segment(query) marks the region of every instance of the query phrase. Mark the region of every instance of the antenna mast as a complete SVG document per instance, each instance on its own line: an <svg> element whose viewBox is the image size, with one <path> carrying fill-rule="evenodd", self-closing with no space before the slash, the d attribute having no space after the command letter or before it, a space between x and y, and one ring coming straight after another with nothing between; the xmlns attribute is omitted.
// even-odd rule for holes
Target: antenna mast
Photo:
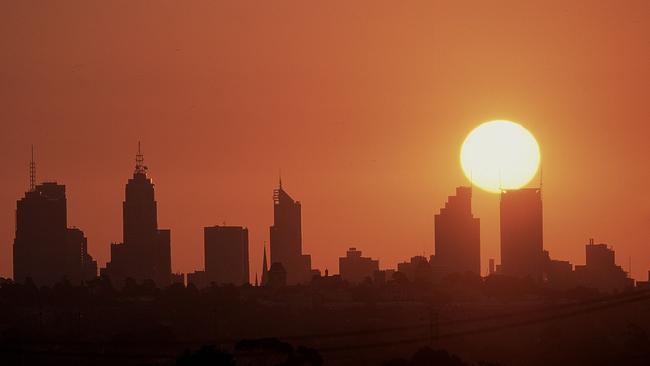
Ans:
<svg viewBox="0 0 650 366"><path fill-rule="evenodd" d="M30 184L29 189L31 192L35 191L36 181L36 166L34 158L34 148L32 144L31 148L31 152L30 171Z"/></svg>
<svg viewBox="0 0 650 366"><path fill-rule="evenodd" d="M143 155L141 151L141 144L139 140L138 142L138 152L136 155L136 160L135 173L138 174L145 174L146 176L147 168L144 164L144 159Z"/></svg>
<svg viewBox="0 0 650 366"><path fill-rule="evenodd" d="M542 189L542 184L544 176L544 166L540 164L539 167L539 195L540 199L544 197L541 196L545 193L544 192Z"/></svg>

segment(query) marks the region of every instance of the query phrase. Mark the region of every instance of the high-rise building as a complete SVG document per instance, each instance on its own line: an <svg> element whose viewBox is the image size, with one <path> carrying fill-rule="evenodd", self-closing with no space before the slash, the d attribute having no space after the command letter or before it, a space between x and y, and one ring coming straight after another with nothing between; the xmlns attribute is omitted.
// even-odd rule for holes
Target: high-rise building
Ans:
<svg viewBox="0 0 650 366"><path fill-rule="evenodd" d="M37 285L50 285L66 277L68 261L66 257L67 244L67 207L65 193L65 186L50 182L37 186L32 190L26 192L24 197L17 202L16 217L16 230L13 248L14 264L14 281L23 282L30 277Z"/></svg>
<svg viewBox="0 0 650 366"><path fill-rule="evenodd" d="M455 196L449 196L444 208L434 217L435 235L435 253L437 270L444 274L470 272L480 276L480 219L473 216L471 208L472 187L457 187Z"/></svg>
<svg viewBox="0 0 650 366"><path fill-rule="evenodd" d="M148 170L144 163L143 156L139 148L136 157L136 164L133 176L128 182L125 189L125 200L123 204L123 243L111 243L111 261L107 263L103 274L108 275L116 284L120 284L127 278L131 278L137 281L152 280L159 286L166 286L170 284L171 278L171 265L170 230L157 229L157 206L154 193L154 185L151 179L147 176Z"/></svg>
<svg viewBox="0 0 650 366"><path fill-rule="evenodd" d="M204 227L205 270L208 283L241 285L249 283L249 259L248 236L248 229L241 227L227 226Z"/></svg>
<svg viewBox="0 0 650 366"><path fill-rule="evenodd" d="M287 284L291 285L301 283L306 283L310 281L312 275L311 266L311 256L302 254L301 210L301 206L300 202L294 200L283 190L281 180L278 189L274 190L273 200L274 202L274 224L270 228L270 247L271 263L281 263L286 272L287 280Z"/></svg>
<svg viewBox="0 0 650 366"><path fill-rule="evenodd" d="M499 272L506 275L521 277L529 277L538 281L542 281L544 260L543 247L543 223L541 189L537 188L528 188L524 189L502 191L501 195L500 210L501 262Z"/></svg>
<svg viewBox="0 0 650 366"><path fill-rule="evenodd" d="M67 228L67 204L65 186L52 182L35 185L35 164L32 155L32 160L30 164L30 190L17 202L16 217L15 238L13 246L13 259L14 281L23 282L29 277L38 285L51 285L64 279L77 283L81 281L93 279L96 275L96 263L87 252L87 240L81 230Z"/></svg>
<svg viewBox="0 0 650 366"><path fill-rule="evenodd" d="M339 257L339 272L342 278L347 281L353 283L358 283L362 282L367 278L372 279L375 272L379 271L379 261L368 257L362 257L362 252L354 248L350 248L347 252L345 257Z"/></svg>

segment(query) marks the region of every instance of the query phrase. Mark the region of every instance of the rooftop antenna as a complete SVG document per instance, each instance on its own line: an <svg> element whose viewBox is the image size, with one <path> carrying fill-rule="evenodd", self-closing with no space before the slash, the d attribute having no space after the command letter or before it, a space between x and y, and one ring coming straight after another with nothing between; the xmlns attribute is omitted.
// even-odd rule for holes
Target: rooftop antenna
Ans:
<svg viewBox="0 0 650 366"><path fill-rule="evenodd" d="M143 155L141 151L141 143L142 142L138 141L138 152L136 156L136 165L135 169L136 173L145 174L146 174L147 168L144 164L144 159Z"/></svg>
<svg viewBox="0 0 650 366"><path fill-rule="evenodd" d="M34 147L32 144L31 149L30 172L30 184L29 188L31 192L35 191L36 181L36 166L34 158Z"/></svg>
<svg viewBox="0 0 650 366"><path fill-rule="evenodd" d="M500 168L499 171L499 190L501 194L503 192L502 179L502 172Z"/></svg>
<svg viewBox="0 0 650 366"><path fill-rule="evenodd" d="M544 167L541 163L539 166L539 197L541 200L543 192L542 189L542 184L544 176Z"/></svg>
<svg viewBox="0 0 650 366"><path fill-rule="evenodd" d="M279 189L282 189L282 182L281 171L281 167L279 170Z"/></svg>
<svg viewBox="0 0 650 366"><path fill-rule="evenodd" d="M632 275L632 258L633 257L629 256L629 276L631 279Z"/></svg>

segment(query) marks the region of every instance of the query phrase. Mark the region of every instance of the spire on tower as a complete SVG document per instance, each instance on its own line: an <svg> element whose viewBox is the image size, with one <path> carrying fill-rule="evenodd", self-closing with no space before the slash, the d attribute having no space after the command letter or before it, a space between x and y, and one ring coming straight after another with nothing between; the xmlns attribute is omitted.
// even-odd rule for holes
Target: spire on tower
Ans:
<svg viewBox="0 0 650 366"><path fill-rule="evenodd" d="M35 190L36 182L36 166L34 158L34 148L32 144L31 148L31 152L30 171L30 185L29 189L30 191L34 191Z"/></svg>
<svg viewBox="0 0 650 366"><path fill-rule="evenodd" d="M147 167L144 164L144 159L143 155L141 151L141 144L139 140L138 143L138 152L136 155L136 159L135 174L142 174L146 175L147 171Z"/></svg>
<svg viewBox="0 0 650 366"><path fill-rule="evenodd" d="M279 169L279 189L282 189L282 180L281 173L281 169Z"/></svg>

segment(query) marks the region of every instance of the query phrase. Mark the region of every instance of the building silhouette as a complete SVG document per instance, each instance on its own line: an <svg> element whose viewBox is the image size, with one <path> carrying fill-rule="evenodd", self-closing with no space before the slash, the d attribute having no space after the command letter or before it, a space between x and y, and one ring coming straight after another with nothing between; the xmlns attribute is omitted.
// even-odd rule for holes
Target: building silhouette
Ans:
<svg viewBox="0 0 650 366"><path fill-rule="evenodd" d="M172 273L170 277L170 284L179 284L185 286L185 277L186 277L184 273Z"/></svg>
<svg viewBox="0 0 650 366"><path fill-rule="evenodd" d="M32 151L32 159L30 163L30 188L21 199L17 201L15 235L13 246L13 262L14 280L21 283L30 278L35 284L48 286L65 279L74 283L90 280L96 277L96 263L87 251L87 240L82 231L76 228L67 228L67 203L65 186L50 181L36 186L35 178L35 164Z"/></svg>
<svg viewBox="0 0 650 366"><path fill-rule="evenodd" d="M148 170L144 164L144 160L139 146L133 176L126 185L123 206L123 243L111 243L111 259L102 273L117 284L121 284L127 278L131 278L137 281L152 280L159 286L166 286L170 284L171 278L171 265L170 230L157 229L157 204L155 200L154 185L151 179L147 176Z"/></svg>
<svg viewBox="0 0 650 366"><path fill-rule="evenodd" d="M529 277L540 282L543 277L544 256L543 251L543 225L541 188L527 188L516 190L506 190L501 192L500 211L501 263L499 273L512 276L523 277Z"/></svg>
<svg viewBox="0 0 650 366"><path fill-rule="evenodd" d="M595 244L594 239L590 239L588 244L585 246L586 254L586 265L575 265L575 275L577 284L581 286L593 288L606 292L618 291L633 287L635 283L622 268L615 263L615 253L613 249L604 244Z"/></svg>
<svg viewBox="0 0 650 366"><path fill-rule="evenodd" d="M550 253L546 250L543 251L544 269L544 279L547 285L552 288L563 290L569 289L575 287L575 278L572 264L568 261L557 260L550 258Z"/></svg>
<svg viewBox="0 0 650 366"><path fill-rule="evenodd" d="M397 271L403 275L410 281L416 282L429 282L433 280L434 276L433 269L430 261L426 257L422 256L415 256L410 258L410 261L398 263L397 267ZM432 260L435 258L431 258Z"/></svg>
<svg viewBox="0 0 650 366"><path fill-rule="evenodd" d="M373 279L375 272L379 272L379 261L368 257L362 257L362 252L354 248L350 248L347 252L345 257L339 257L339 272L342 279L352 283L360 283L367 279Z"/></svg>
<svg viewBox="0 0 650 366"><path fill-rule="evenodd" d="M88 252L88 241L83 232L77 228L67 228L67 243L71 254L67 258L69 263L66 267L71 269L70 279L76 282L81 281L88 281L97 277L97 263Z"/></svg>
<svg viewBox="0 0 650 366"><path fill-rule="evenodd" d="M443 274L471 272L480 276L480 219L473 216L471 210L472 187L457 187L455 196L450 196L444 206L434 218L435 238L435 263L438 271Z"/></svg>
<svg viewBox="0 0 650 366"><path fill-rule="evenodd" d="M194 271L196 272L188 273L187 276L187 284L188 286L192 285L197 288L200 289L204 288L209 286L209 283L207 279L206 272L204 271Z"/></svg>
<svg viewBox="0 0 650 366"><path fill-rule="evenodd" d="M281 263L286 273L287 283L291 285L301 283L306 283L310 281L312 276L311 265L311 256L302 254L301 208L300 202L294 201L288 193L284 191L281 180L278 189L274 190L273 198L274 206L274 223L270 228L270 249L271 263Z"/></svg>
<svg viewBox="0 0 650 366"><path fill-rule="evenodd" d="M205 270L208 283L241 285L249 283L249 259L248 236L248 229L242 227L230 226L214 226L204 228L204 246Z"/></svg>
<svg viewBox="0 0 650 366"><path fill-rule="evenodd" d="M278 262L273 262L270 267L268 274L268 282L264 285L272 288L276 288L283 287L287 285L287 272L284 267L282 263Z"/></svg>

